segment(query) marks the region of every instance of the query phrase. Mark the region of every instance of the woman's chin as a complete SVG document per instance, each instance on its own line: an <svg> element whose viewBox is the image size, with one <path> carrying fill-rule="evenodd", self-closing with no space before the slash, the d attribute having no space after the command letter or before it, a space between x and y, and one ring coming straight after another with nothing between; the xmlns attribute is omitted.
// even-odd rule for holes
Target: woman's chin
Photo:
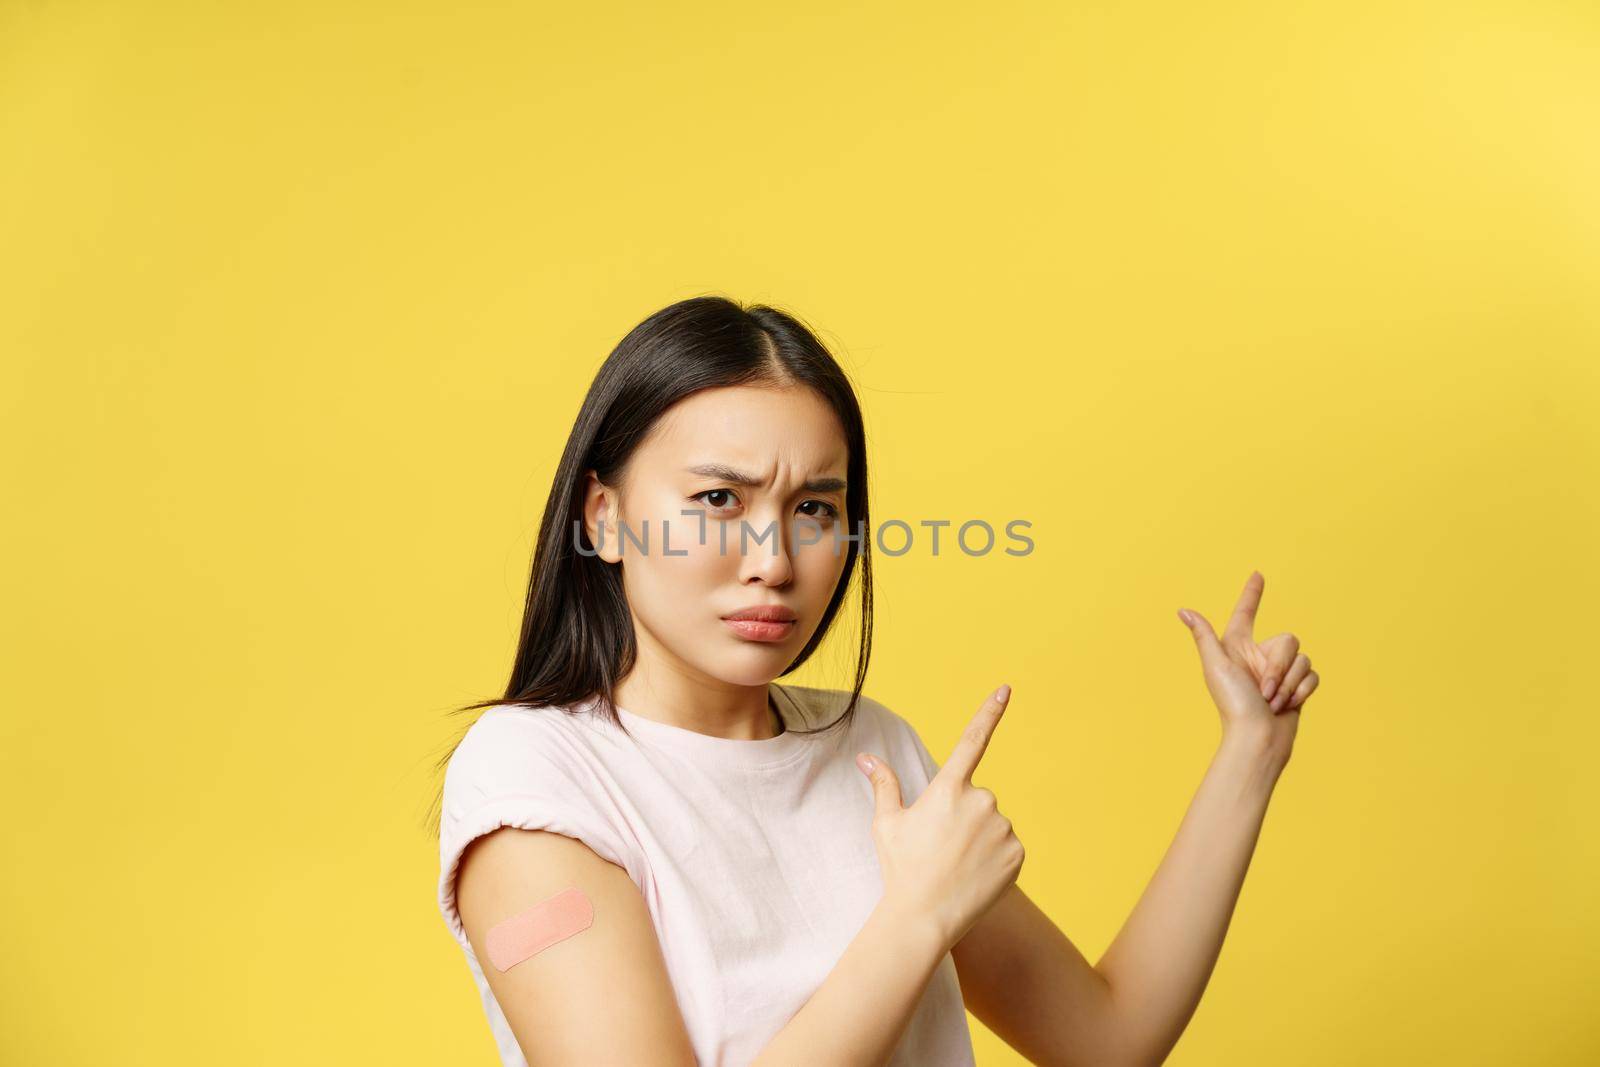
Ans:
<svg viewBox="0 0 1600 1067"><path fill-rule="evenodd" d="M793 655L779 655L776 650L768 647L763 649L745 650L744 654L724 660L708 673L730 685L753 687L767 684L775 680L791 660Z"/></svg>

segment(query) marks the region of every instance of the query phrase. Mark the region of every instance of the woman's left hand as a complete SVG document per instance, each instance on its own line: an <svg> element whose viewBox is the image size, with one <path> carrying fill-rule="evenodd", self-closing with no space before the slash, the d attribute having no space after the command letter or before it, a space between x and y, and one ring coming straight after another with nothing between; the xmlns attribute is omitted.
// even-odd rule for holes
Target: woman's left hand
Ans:
<svg viewBox="0 0 1600 1067"><path fill-rule="evenodd" d="M1222 717L1224 732L1264 738L1286 760L1292 748L1302 706L1320 681L1294 634L1282 633L1258 643L1252 638L1255 617L1265 583L1260 572L1251 572L1222 637L1218 638L1208 621L1197 612L1183 608L1177 613L1196 639L1207 687Z"/></svg>

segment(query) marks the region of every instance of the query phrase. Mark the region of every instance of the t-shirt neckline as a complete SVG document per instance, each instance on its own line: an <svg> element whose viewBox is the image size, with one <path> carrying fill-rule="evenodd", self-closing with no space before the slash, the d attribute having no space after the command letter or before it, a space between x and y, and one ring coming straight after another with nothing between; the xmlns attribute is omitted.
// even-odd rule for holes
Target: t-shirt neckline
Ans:
<svg viewBox="0 0 1600 1067"><path fill-rule="evenodd" d="M802 712L793 696L774 684L775 701L784 720L785 730L771 738L757 739L738 739L715 737L641 716L618 705L614 705L618 717L628 730L659 745L694 757L743 766L758 766L781 762L793 756L807 743L808 737L795 731L806 724L800 718Z"/></svg>

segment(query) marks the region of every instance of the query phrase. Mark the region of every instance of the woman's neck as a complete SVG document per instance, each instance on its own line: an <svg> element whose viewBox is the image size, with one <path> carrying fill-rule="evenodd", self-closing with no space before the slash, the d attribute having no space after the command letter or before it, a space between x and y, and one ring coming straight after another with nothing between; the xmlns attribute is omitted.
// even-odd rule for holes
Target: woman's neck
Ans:
<svg viewBox="0 0 1600 1067"><path fill-rule="evenodd" d="M770 686L708 689L679 676L651 677L635 670L618 684L615 691L615 703L636 715L669 725L720 738L739 740L765 740L787 731Z"/></svg>

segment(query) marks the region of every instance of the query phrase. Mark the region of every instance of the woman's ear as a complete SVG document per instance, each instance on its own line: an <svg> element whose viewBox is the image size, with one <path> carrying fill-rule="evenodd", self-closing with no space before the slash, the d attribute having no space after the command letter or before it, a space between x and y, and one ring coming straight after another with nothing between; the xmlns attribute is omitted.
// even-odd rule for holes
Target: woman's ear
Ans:
<svg viewBox="0 0 1600 1067"><path fill-rule="evenodd" d="M585 532L598 557L608 563L620 563L619 513L617 495L613 489L604 485L592 469L585 473L585 494L583 508L583 516Z"/></svg>

